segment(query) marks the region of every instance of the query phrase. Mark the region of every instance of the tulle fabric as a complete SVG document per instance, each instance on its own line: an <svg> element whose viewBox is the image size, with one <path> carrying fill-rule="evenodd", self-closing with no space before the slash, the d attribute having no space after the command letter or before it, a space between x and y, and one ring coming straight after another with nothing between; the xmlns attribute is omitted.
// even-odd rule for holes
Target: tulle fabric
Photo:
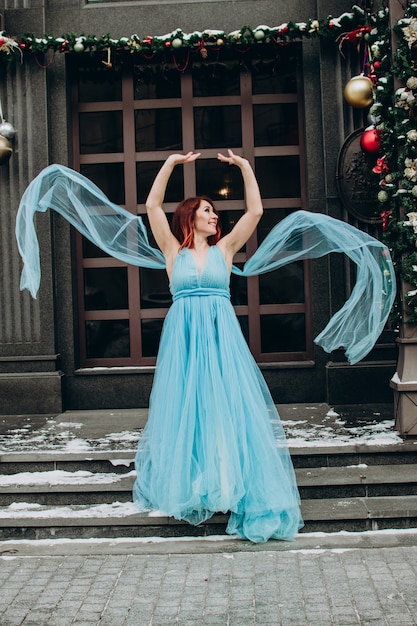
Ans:
<svg viewBox="0 0 417 626"><path fill-rule="evenodd" d="M189 249L182 250L175 261L171 285L174 301L165 320L149 407L149 418L136 455L137 478L134 488L134 499L142 509L157 509L177 519L185 520L192 524L202 523L217 512L230 513L227 531L230 535L260 543L271 538L292 540L302 525L296 481L281 421L264 379L249 350L230 302L228 269L221 253L215 245L210 250L204 270L199 275Z"/></svg>
<svg viewBox="0 0 417 626"><path fill-rule="evenodd" d="M323 331L316 337L315 342L328 352L344 347L349 363L356 363L369 353L383 329L395 297L395 274L389 251L381 242L348 224L324 215L305 211L295 211L275 226L258 249L241 270L234 266L232 272L245 276L261 274L298 260L319 258L333 252L346 254L357 266L356 285L343 307L331 318ZM33 180L24 193L18 210L16 222L16 237L24 265L21 278L21 289L28 289L35 298L41 278L38 242L34 222L35 213L50 208L58 212L88 239L112 256L131 264L149 268L161 269L165 267L163 255L149 244L147 232L141 218L110 202L103 192L84 176L64 166L55 164L46 168Z"/></svg>
<svg viewBox="0 0 417 626"><path fill-rule="evenodd" d="M302 525L296 481L280 418L263 377L248 349L230 301L228 270L219 248L212 246L203 273L198 273L190 249L183 250L176 258L171 286L173 302L164 324L151 398L148 421L136 455L137 479L134 486L134 498L140 508L158 509L174 517L198 525L218 511L230 512L227 533L261 543L271 538L292 540ZM394 270L388 250L381 242L342 222L320 214L296 211L279 223L241 270L233 266L233 272L245 276L261 274L298 260L318 258L333 252L345 253L357 266L356 285L343 308L334 315L315 341L328 351L344 346L349 362L357 362L370 351L384 326L395 296ZM34 222L35 213L50 208L58 212L95 245L122 261L144 267L160 269L165 267L162 253L151 247L142 220L112 202L87 178L61 165L52 165L41 172L24 192L17 215L16 237L24 265L21 280L21 289L28 289L35 298L40 282L39 248Z"/></svg>

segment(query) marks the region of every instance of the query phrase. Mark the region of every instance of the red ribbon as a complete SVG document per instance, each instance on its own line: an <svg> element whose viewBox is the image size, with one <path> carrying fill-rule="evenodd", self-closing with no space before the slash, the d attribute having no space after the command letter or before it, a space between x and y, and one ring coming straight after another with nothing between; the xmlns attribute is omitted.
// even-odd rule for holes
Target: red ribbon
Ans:
<svg viewBox="0 0 417 626"><path fill-rule="evenodd" d="M392 213L392 211L391 210L388 210L384 211L380 214L382 219L382 228L383 232L386 232L388 229L388 219Z"/></svg>

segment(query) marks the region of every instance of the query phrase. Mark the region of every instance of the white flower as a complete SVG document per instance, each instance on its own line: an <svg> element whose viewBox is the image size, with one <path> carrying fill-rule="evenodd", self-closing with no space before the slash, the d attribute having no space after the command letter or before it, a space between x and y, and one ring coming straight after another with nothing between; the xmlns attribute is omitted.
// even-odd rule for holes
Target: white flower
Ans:
<svg viewBox="0 0 417 626"><path fill-rule="evenodd" d="M411 226L413 229L414 233L417 233L417 212L411 212L406 214L409 219L409 221L404 221L403 224L405 226Z"/></svg>
<svg viewBox="0 0 417 626"><path fill-rule="evenodd" d="M309 33L312 33L319 30L319 21L317 20L312 20L311 24L310 25Z"/></svg>
<svg viewBox="0 0 417 626"><path fill-rule="evenodd" d="M407 22L409 22L408 26L406 26L402 28L404 36L405 39L408 43L410 50L417 39L417 20L416 18L412 18Z"/></svg>
<svg viewBox="0 0 417 626"><path fill-rule="evenodd" d="M413 129L407 132L407 139L410 141L417 141L417 130L415 129Z"/></svg>

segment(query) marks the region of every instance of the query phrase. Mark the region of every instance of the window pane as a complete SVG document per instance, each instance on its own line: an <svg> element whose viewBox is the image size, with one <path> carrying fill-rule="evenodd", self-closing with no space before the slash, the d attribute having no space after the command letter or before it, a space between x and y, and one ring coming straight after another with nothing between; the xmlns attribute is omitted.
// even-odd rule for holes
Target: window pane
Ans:
<svg viewBox="0 0 417 626"><path fill-rule="evenodd" d="M111 72L105 67L97 67L93 68L86 65L76 69L79 78L78 83L78 94L79 102L110 102L121 101L122 97L122 85L121 74L115 72Z"/></svg>
<svg viewBox="0 0 417 626"><path fill-rule="evenodd" d="M142 353L143 357L153 357L157 355L162 328L164 320L162 319L155 319L151 320L147 319L141 321L142 335Z"/></svg>
<svg viewBox="0 0 417 626"><path fill-rule="evenodd" d="M110 255L105 252L95 245L90 241L82 236L83 258L99 258L110 257Z"/></svg>
<svg viewBox="0 0 417 626"><path fill-rule="evenodd" d="M118 358L130 356L129 320L95 320L93 321L86 321L86 348L87 358Z"/></svg>
<svg viewBox="0 0 417 626"><path fill-rule="evenodd" d="M193 65L192 79L193 81L193 97L224 96L240 95L240 67L238 63L211 63L209 64Z"/></svg>
<svg viewBox="0 0 417 626"><path fill-rule="evenodd" d="M123 163L98 163L96 164L87 164L81 165L80 169L81 173L97 185L106 195L111 201L117 204L124 204L125 200L124 172Z"/></svg>
<svg viewBox="0 0 417 626"><path fill-rule="evenodd" d="M134 100L177 98L181 96L181 75L179 71L171 66L163 65L153 67L149 66L143 66L137 65L134 69Z"/></svg>
<svg viewBox="0 0 417 626"><path fill-rule="evenodd" d="M243 214L243 205L241 210L223 210L223 209L219 212L219 216L221 228L221 232L222 236L228 234L232 229L236 223ZM225 193L225 187L222 191L222 197L226 200L228 196ZM237 252L245 252L246 248L245 245Z"/></svg>
<svg viewBox="0 0 417 626"><path fill-rule="evenodd" d="M263 315L260 317L261 325L261 351L264 353L281 352L301 352L306 350L305 323L305 314L284 314L282 315Z"/></svg>
<svg viewBox="0 0 417 626"><path fill-rule="evenodd" d="M249 344L249 329L248 316L238 316L238 320L240 324L242 332L248 344Z"/></svg>
<svg viewBox="0 0 417 626"><path fill-rule="evenodd" d="M233 200L238 199L243 200L243 186L241 173L237 167L231 167L220 162L215 159L198 159L195 164L196 166L196 192L198 196L203 195L209 196L213 201L229 199Z"/></svg>
<svg viewBox="0 0 417 626"><path fill-rule="evenodd" d="M301 193L299 156L274 156L272 157L257 157L255 160L255 169L261 192L261 196L265 198L284 197L282 198L295 197L300 197Z"/></svg>
<svg viewBox="0 0 417 626"><path fill-rule="evenodd" d="M298 118L297 105L295 104L270 104L256 105L253 107L254 129L254 145L259 146L282 145L296 145L299 143L298 130Z"/></svg>
<svg viewBox="0 0 417 626"><path fill-rule="evenodd" d="M140 268L140 288L141 308L145 309L154 308L166 308L170 306L172 302L172 297L169 288L169 281L165 270L155 270Z"/></svg>
<svg viewBox="0 0 417 626"><path fill-rule="evenodd" d="M275 225L279 223L283 219L291 213L291 210L287 209L269 209L265 210L257 228L258 247Z"/></svg>
<svg viewBox="0 0 417 626"><path fill-rule="evenodd" d="M104 111L98 112L81 113L79 117L79 130L80 154L95 154L102 153L123 152L123 136L122 115L122 111Z"/></svg>
<svg viewBox="0 0 417 626"><path fill-rule="evenodd" d="M230 283L231 301L234 306L241 305L248 305L247 282L247 278L233 274L232 273Z"/></svg>
<svg viewBox="0 0 417 626"><path fill-rule="evenodd" d="M273 304L300 303L304 302L304 274L302 262L297 262L283 267L277 270L259 276L260 300L260 304Z"/></svg>
<svg viewBox="0 0 417 626"><path fill-rule="evenodd" d="M155 162L139 162L136 164L137 180L137 198L139 204L143 204L146 200L154 180L164 161L157 161ZM183 166L176 166L169 179L165 195L165 202L180 202L184 197L184 189Z"/></svg>
<svg viewBox="0 0 417 626"><path fill-rule="evenodd" d="M279 53L275 59L262 59L252 64L252 86L253 94L270 94L297 93L296 72L299 62L299 47L289 45L280 49Z"/></svg>
<svg viewBox="0 0 417 626"><path fill-rule="evenodd" d="M240 106L211 106L209 107L194 107L195 144L196 149L218 147L219 148L228 147L233 148L242 146L241 119Z"/></svg>
<svg viewBox="0 0 417 626"><path fill-rule="evenodd" d="M163 150L182 150L182 132L181 109L177 108L168 109L138 110L135 111L135 129L136 151L142 152L146 151Z"/></svg>
<svg viewBox="0 0 417 626"><path fill-rule="evenodd" d="M89 311L94 310L103 310L128 309L127 268L123 267L117 268L89 268L84 270L84 288L85 310Z"/></svg>

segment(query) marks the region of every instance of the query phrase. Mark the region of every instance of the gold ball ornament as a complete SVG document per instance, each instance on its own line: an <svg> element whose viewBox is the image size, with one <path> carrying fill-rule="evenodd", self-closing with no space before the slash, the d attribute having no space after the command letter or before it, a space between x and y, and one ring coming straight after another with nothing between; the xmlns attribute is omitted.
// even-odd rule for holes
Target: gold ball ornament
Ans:
<svg viewBox="0 0 417 626"><path fill-rule="evenodd" d="M373 83L369 78L363 75L358 75L349 80L344 89L344 96L347 102L352 106L356 108L365 108L369 106L373 103Z"/></svg>
<svg viewBox="0 0 417 626"><path fill-rule="evenodd" d="M11 157L13 151L12 146L10 142L6 137L0 136L0 165L2 165L8 162Z"/></svg>

